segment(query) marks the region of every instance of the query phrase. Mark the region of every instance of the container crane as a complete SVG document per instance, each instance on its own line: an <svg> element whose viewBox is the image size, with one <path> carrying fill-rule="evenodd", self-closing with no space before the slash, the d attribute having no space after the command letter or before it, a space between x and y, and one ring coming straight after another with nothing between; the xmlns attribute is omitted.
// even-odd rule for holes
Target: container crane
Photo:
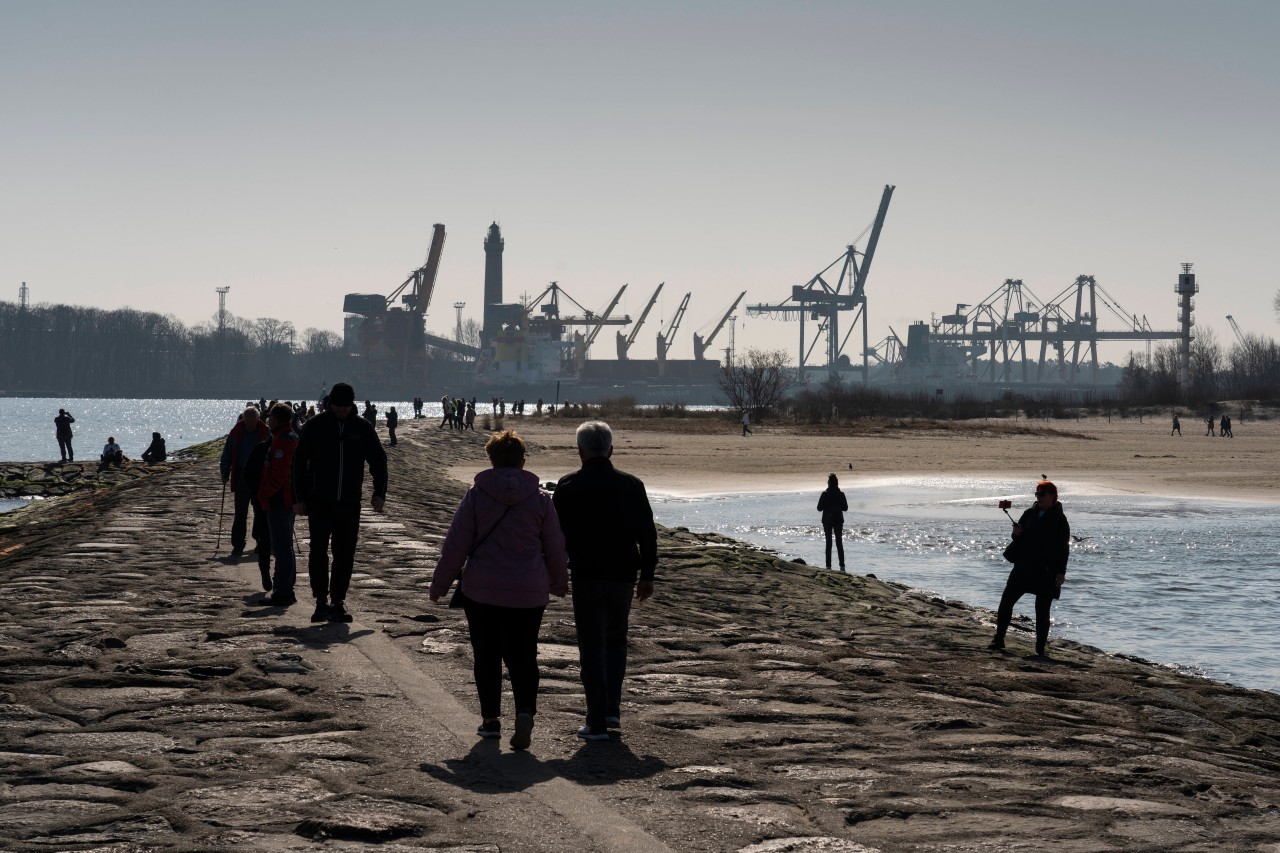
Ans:
<svg viewBox="0 0 1280 853"><path fill-rule="evenodd" d="M705 360L705 353L739 304L746 295L746 291L742 291L721 318L719 322L705 339L695 332L693 336L694 359L699 360Z"/></svg>
<svg viewBox="0 0 1280 853"><path fill-rule="evenodd" d="M621 332L617 332L617 351L619 360L627 360L629 348L634 342L650 311L656 302L665 283L660 282L628 336Z"/></svg>
<svg viewBox="0 0 1280 853"><path fill-rule="evenodd" d="M665 362L676 332L683 317L691 297L691 292L685 294L670 323L666 330L658 332L656 344L656 355L659 363Z"/></svg>

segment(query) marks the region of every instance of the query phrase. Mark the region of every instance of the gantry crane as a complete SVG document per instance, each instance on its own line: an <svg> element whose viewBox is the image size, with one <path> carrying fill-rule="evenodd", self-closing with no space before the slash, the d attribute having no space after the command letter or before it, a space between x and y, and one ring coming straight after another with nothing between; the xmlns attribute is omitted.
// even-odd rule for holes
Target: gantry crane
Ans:
<svg viewBox="0 0 1280 853"><path fill-rule="evenodd" d="M869 370L869 346L865 284L894 188L886 184L864 253L859 253L854 245L848 245L844 253L805 284L793 286L791 296L783 302L775 305L760 304L747 307L748 316L768 314L788 319L797 317L800 321L799 374L803 383L807 360L819 336L826 333L826 368L833 373L849 361L842 351L854 328L860 321L862 326L862 378L865 383ZM820 321L818 332L806 349L805 317ZM839 334L839 315L841 311L856 311L842 340ZM834 287L822 277L838 265L842 267Z"/></svg>
<svg viewBox="0 0 1280 853"><path fill-rule="evenodd" d="M746 294L746 291L742 291L723 315L715 327L705 339L695 332L693 336L693 347L695 360L705 360L705 353Z"/></svg>
<svg viewBox="0 0 1280 853"><path fill-rule="evenodd" d="M659 296L665 283L660 283L649 300L639 318L634 325L629 335L625 335L622 331L618 332L616 340L618 357L619 360L627 360L629 348L634 342L649 313Z"/></svg>
<svg viewBox="0 0 1280 853"><path fill-rule="evenodd" d="M659 363L665 362L677 330L686 310L691 297L691 291L684 295L669 325L665 331L661 331L657 334L656 349L656 356Z"/></svg>

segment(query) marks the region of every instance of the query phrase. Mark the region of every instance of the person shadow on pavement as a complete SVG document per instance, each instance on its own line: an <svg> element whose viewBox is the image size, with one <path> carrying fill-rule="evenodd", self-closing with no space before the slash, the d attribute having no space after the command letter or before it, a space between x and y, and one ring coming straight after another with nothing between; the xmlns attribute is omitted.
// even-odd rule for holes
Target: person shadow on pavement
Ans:
<svg viewBox="0 0 1280 853"><path fill-rule="evenodd" d="M520 791L550 779L562 778L583 786L612 784L624 780L649 778L670 768L667 763L653 756L637 756L623 740L613 740L608 743L583 744L572 759L557 758L544 761L528 751L503 751L499 740L480 739L463 758L445 760L442 764L422 763L418 769L437 780L476 793L504 793Z"/></svg>

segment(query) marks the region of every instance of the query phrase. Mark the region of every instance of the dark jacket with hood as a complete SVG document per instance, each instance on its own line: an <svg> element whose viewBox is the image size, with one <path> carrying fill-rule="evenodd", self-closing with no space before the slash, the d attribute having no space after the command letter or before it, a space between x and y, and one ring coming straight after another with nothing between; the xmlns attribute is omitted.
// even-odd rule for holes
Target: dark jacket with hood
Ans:
<svg viewBox="0 0 1280 853"><path fill-rule="evenodd" d="M608 458L598 457L587 460L579 470L560 479L553 495L565 537L571 571L575 577L628 582L653 581L657 560L657 537L651 508L642 480L616 469Z"/></svg>
<svg viewBox="0 0 1280 853"><path fill-rule="evenodd" d="M1031 594L1054 594L1056 590L1055 576L1065 573L1069 556L1070 540L1070 528L1061 504L1055 501L1054 505L1042 514L1038 507L1033 505L1023 512L1018 522L1022 529L1021 535L1014 537L1016 548L1014 564L1008 580L1009 585Z"/></svg>
<svg viewBox="0 0 1280 853"><path fill-rule="evenodd" d="M228 481L233 489L236 487L239 475L248 460L249 455L257 444L270 439L270 430L262 417L257 420L255 429L251 434L248 430L242 417L227 435L220 461L220 470L224 481Z"/></svg>
<svg viewBox="0 0 1280 853"><path fill-rule="evenodd" d="M292 490L294 503L361 503L363 478L366 462L373 479L373 496L385 498L388 481L386 453L374 429L368 422L352 413L341 420L330 410L308 420L299 436L292 467Z"/></svg>
<svg viewBox="0 0 1280 853"><path fill-rule="evenodd" d="M537 475L519 468L503 467L480 471L458 507L443 544L430 589L430 596L443 597L465 566L463 586L466 597L479 603L512 608L545 607L551 593L562 597L568 590L567 557L557 512L548 493L540 489Z"/></svg>

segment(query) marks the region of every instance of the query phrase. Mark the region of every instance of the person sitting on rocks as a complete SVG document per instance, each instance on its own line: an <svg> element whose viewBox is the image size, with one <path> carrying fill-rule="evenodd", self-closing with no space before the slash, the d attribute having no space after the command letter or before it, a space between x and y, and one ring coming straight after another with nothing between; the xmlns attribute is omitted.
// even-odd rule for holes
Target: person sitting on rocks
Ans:
<svg viewBox="0 0 1280 853"><path fill-rule="evenodd" d="M163 462L167 459L167 454L165 441L159 432L153 432L151 442L149 446L143 453L141 457L142 461L148 465Z"/></svg>
<svg viewBox="0 0 1280 853"><path fill-rule="evenodd" d="M125 459L122 449L113 436L109 436L107 442L104 446L100 459L100 463L98 467L99 472L113 466L119 468Z"/></svg>

